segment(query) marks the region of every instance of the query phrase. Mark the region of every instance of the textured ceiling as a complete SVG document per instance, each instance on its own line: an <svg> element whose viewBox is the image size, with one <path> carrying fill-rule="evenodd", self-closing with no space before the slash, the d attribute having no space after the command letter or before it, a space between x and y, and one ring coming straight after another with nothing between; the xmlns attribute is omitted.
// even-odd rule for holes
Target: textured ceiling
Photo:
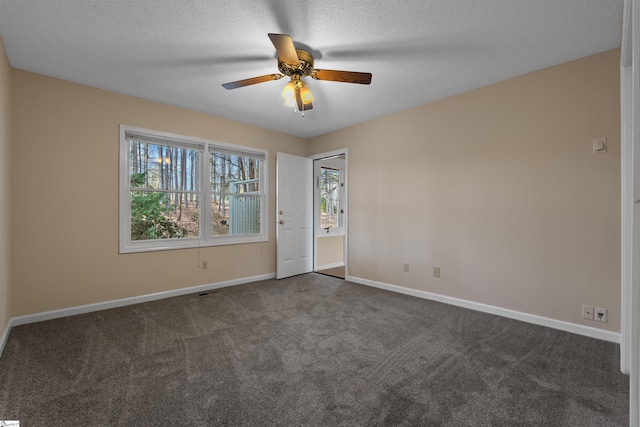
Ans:
<svg viewBox="0 0 640 427"><path fill-rule="evenodd" d="M10 63L13 67L248 123L303 137L315 136L486 85L620 46L623 0L408 0L400 1L332 0L315 1L181 0L0 0L0 31ZM296 44L315 55L315 68L370 72L374 75L370 86L305 79L315 97L314 109L302 117L283 105L280 94L287 80L273 81L229 91L222 88L221 83L277 72L275 49L267 36L269 32L290 34Z"/></svg>

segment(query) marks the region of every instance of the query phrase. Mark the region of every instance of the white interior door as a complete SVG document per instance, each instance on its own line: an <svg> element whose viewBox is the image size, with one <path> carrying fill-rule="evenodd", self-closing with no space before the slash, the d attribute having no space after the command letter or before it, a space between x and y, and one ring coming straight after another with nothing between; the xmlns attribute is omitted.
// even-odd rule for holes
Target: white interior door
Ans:
<svg viewBox="0 0 640 427"><path fill-rule="evenodd" d="M277 153L276 161L277 165L276 211L277 222L276 231L277 253L277 264L276 275L278 279L311 272L313 268L313 188L312 184L313 172L313 163L311 159L283 153Z"/></svg>

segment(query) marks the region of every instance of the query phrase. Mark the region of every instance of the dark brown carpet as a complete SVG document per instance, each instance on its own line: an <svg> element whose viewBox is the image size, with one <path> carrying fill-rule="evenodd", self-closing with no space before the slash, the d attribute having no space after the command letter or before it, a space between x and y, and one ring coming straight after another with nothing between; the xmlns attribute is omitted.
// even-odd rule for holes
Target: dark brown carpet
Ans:
<svg viewBox="0 0 640 427"><path fill-rule="evenodd" d="M273 280L220 289L205 296L191 295L16 327L12 331L0 363L0 419L20 420L22 426L323 426L423 425L427 426L628 426L628 379L619 372L619 345L355 284L315 273L279 281Z"/></svg>

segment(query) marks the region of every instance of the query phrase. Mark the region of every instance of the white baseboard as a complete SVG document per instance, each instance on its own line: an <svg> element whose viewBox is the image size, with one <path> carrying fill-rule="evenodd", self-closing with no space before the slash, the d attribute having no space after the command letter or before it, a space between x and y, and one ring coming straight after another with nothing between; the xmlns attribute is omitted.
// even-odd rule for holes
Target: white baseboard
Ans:
<svg viewBox="0 0 640 427"><path fill-rule="evenodd" d="M316 271L321 270L333 268L336 268L345 266L345 264L343 261L339 261L341 262L338 262L316 266Z"/></svg>
<svg viewBox="0 0 640 427"><path fill-rule="evenodd" d="M0 357L1 357L5 347L5 345L8 339L9 335L10 332L13 325L13 319L10 319L7 325L0 338Z"/></svg>
<svg viewBox="0 0 640 427"><path fill-rule="evenodd" d="M620 334L613 332L521 312L451 297L360 278L348 276L346 280L356 283L435 301L531 323L616 343L620 343ZM0 339L0 357L3 351L12 327L42 321L114 308L199 292L275 278L275 273L231 280L139 296L39 313L11 318L8 323Z"/></svg>
<svg viewBox="0 0 640 427"><path fill-rule="evenodd" d="M205 291L275 278L275 273L261 275L231 280L227 281L184 288L151 294L85 305L16 317L11 319L9 325L16 326L48 320L114 308L141 303L162 299ZM0 344L5 345L4 341Z"/></svg>
<svg viewBox="0 0 640 427"><path fill-rule="evenodd" d="M484 304L442 295L407 288L403 287L356 277L348 276L346 280L356 283L430 300L470 309L513 319L547 327L616 343L620 343L620 334L596 328L558 320Z"/></svg>

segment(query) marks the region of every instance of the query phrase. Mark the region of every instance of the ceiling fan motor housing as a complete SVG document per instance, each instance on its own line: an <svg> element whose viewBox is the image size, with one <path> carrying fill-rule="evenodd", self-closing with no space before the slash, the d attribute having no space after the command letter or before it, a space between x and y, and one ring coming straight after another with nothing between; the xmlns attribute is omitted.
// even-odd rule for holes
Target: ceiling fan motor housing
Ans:
<svg viewBox="0 0 640 427"><path fill-rule="evenodd" d="M295 77L293 76L302 77L309 76L313 70L314 64L314 60L312 55L307 52L303 50L296 50L297 55L299 59L299 64L297 65L287 64L278 57L278 68L281 73L289 77Z"/></svg>

